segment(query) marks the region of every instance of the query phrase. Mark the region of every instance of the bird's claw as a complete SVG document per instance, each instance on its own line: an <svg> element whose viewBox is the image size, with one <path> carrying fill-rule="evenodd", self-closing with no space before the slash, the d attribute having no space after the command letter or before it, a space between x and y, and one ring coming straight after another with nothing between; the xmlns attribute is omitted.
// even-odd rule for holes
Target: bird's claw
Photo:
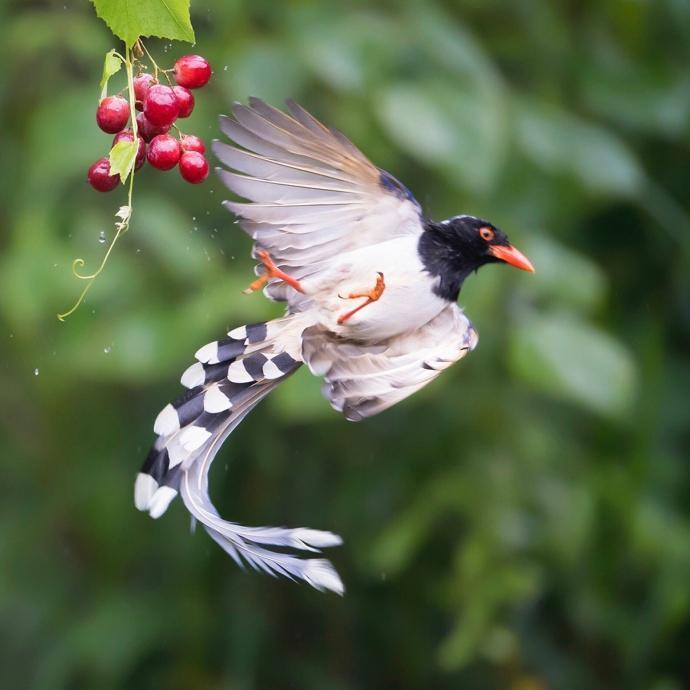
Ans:
<svg viewBox="0 0 690 690"><path fill-rule="evenodd" d="M368 291L355 293L351 293L345 296L339 295L340 299L348 299L367 298L364 303L340 316L337 320L338 325L341 325L359 311L370 304L378 300L384 292L385 288L384 276L382 272L377 272L377 279L374 288Z"/></svg>
<svg viewBox="0 0 690 690"><path fill-rule="evenodd" d="M257 253L257 257L265 267L266 271L249 285L243 292L245 294L250 294L260 289L272 278L276 278L281 280L289 285L299 292L304 293L304 290L298 280L278 268L269 255L267 251L260 249Z"/></svg>

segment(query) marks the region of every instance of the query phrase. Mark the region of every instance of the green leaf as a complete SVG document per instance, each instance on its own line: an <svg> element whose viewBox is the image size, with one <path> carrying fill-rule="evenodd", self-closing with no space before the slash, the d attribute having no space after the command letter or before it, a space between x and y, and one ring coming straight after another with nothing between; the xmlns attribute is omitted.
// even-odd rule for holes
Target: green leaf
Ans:
<svg viewBox="0 0 690 690"><path fill-rule="evenodd" d="M618 342L608 335L585 322L564 314L553 314L541 316L522 316L513 334L509 354L510 365L515 374L535 388L551 395L576 402L593 411L610 416L620 416L629 410L634 398L636 385L636 367L628 351Z"/></svg>
<svg viewBox="0 0 690 690"><path fill-rule="evenodd" d="M134 165L138 147L138 141L120 141L111 149L109 158L111 175L119 174L124 185Z"/></svg>
<svg viewBox="0 0 690 690"><path fill-rule="evenodd" d="M438 169L454 182L479 194L485 193L494 185L506 152L506 128L504 118L505 104L500 90L488 82L481 88L465 87L461 84L454 85L452 92L436 83L408 84L393 85L382 91L376 104L378 116L384 127L397 144L424 163Z"/></svg>
<svg viewBox="0 0 690 690"><path fill-rule="evenodd" d="M537 269L533 278L522 288L533 297L537 297L559 307L570 306L576 311L583 313L591 313L604 302L607 287L605 274L596 264L587 257L559 243L550 237L542 235L534 235L519 243L520 248L527 254Z"/></svg>
<svg viewBox="0 0 690 690"><path fill-rule="evenodd" d="M100 83L101 93L101 100L107 96L107 87L109 79L119 71L122 65L122 60L115 50L111 49L106 55L105 57L102 76Z"/></svg>
<svg viewBox="0 0 690 690"><path fill-rule="evenodd" d="M195 37L189 15L190 0L138 0L134 2L127 0L92 0L97 14L108 26L114 34L120 38L131 48L140 36L151 36L194 43Z"/></svg>
<svg viewBox="0 0 690 690"><path fill-rule="evenodd" d="M629 196L637 193L644 179L644 174L635 156L622 140L605 128L553 107L538 103L524 102L516 110L517 141L524 153L538 165L550 172L562 172L573 175L584 187L599 193Z"/></svg>

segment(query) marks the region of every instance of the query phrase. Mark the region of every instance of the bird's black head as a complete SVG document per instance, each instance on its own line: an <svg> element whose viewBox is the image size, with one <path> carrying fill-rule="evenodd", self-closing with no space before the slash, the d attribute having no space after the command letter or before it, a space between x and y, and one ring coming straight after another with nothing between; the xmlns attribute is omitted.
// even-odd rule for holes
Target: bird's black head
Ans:
<svg viewBox="0 0 690 690"><path fill-rule="evenodd" d="M433 275L438 276L439 280L436 290L437 294L452 301L456 300L463 282L468 275L487 263L506 263L531 272L535 271L532 264L524 255L511 245L505 233L487 221L469 215L461 215L439 223L428 221L419 244L419 252L426 269Z"/></svg>

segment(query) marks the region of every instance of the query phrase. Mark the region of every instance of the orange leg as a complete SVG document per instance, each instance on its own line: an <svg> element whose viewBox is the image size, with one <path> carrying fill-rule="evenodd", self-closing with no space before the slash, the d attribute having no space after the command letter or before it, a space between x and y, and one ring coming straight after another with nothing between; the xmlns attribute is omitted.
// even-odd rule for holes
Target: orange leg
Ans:
<svg viewBox="0 0 690 690"><path fill-rule="evenodd" d="M384 276L382 272L377 272L377 278L375 287L370 291L359 293L351 293L342 299L349 299L366 298L366 301L352 310L338 317L337 322L340 326L342 324L362 309L372 303L378 300L384 292L385 288Z"/></svg>
<svg viewBox="0 0 690 690"><path fill-rule="evenodd" d="M248 295L264 286L270 278L277 278L285 282L299 292L305 293L299 281L278 268L269 256L268 252L262 249L256 253L259 259L266 269L265 273L260 276L249 285L243 292Z"/></svg>

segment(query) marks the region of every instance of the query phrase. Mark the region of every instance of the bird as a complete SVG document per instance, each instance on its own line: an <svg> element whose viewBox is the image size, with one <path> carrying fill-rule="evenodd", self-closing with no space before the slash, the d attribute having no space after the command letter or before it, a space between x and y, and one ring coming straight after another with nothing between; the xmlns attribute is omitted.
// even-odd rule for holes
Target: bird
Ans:
<svg viewBox="0 0 690 690"><path fill-rule="evenodd" d="M323 393L334 409L356 422L382 412L419 390L477 347L478 333L456 302L467 277L485 264L504 263L532 273L535 268L496 225L466 213L436 223L427 216L409 189L391 174L377 167L340 131L325 126L295 101L287 100L287 113L253 97L246 104L234 103L231 116L220 116L220 128L230 142L213 141L213 151L222 165L216 171L229 190L247 202L230 200L222 202L252 240L257 276L246 292L262 289L267 297L287 305L283 317L234 328L225 336L202 346L180 380L186 392L162 409L153 426L157 437L135 481L135 507L158 519L178 494L192 517L238 565L309 584L317 590L344 594L344 583L322 550L343 543L334 532L307 528L249 527L222 519L208 495L208 472L222 444L259 402L303 365L323 381Z"/></svg>

